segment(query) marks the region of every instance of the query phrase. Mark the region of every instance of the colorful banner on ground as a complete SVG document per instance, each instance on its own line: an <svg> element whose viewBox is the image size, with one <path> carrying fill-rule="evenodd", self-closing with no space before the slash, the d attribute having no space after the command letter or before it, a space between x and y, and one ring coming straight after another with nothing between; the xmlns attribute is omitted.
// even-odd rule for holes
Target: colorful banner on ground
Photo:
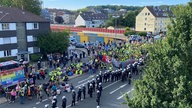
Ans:
<svg viewBox="0 0 192 108"><path fill-rule="evenodd" d="M22 68L17 68L13 69L0 72L1 85L6 86L8 86L16 84L21 81L23 81L25 76L24 71Z"/></svg>

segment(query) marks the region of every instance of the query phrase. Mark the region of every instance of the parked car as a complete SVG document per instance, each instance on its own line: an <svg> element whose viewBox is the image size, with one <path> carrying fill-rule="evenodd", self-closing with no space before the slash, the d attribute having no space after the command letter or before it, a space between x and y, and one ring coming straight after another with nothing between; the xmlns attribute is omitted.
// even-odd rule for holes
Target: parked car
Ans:
<svg viewBox="0 0 192 108"><path fill-rule="evenodd" d="M75 46L77 48L85 48L85 45L80 43L76 43Z"/></svg>
<svg viewBox="0 0 192 108"><path fill-rule="evenodd" d="M78 42L77 41L74 37L70 37L69 39L69 43L73 45L74 45Z"/></svg>

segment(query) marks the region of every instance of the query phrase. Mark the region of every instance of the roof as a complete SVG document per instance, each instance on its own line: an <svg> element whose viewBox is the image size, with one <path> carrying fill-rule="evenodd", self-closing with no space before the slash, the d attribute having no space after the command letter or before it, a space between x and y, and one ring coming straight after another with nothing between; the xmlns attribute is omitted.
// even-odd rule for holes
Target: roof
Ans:
<svg viewBox="0 0 192 108"><path fill-rule="evenodd" d="M20 22L49 22L49 20L43 19L45 18L39 16L27 11L12 7L0 7L0 22L15 22L13 23Z"/></svg>
<svg viewBox="0 0 192 108"><path fill-rule="evenodd" d="M10 61L2 62L0 63L0 67L3 66L11 65L14 64L18 64L18 62L12 60Z"/></svg>
<svg viewBox="0 0 192 108"><path fill-rule="evenodd" d="M80 15L83 19L88 21L97 20L107 20L108 18L108 16L102 13L96 13L96 14L92 12L83 12L85 13L81 13Z"/></svg>
<svg viewBox="0 0 192 108"><path fill-rule="evenodd" d="M156 17L168 17L169 15L173 17L174 15L171 10L170 7L167 6L166 9L160 8L162 7L154 6L146 6L147 9Z"/></svg>

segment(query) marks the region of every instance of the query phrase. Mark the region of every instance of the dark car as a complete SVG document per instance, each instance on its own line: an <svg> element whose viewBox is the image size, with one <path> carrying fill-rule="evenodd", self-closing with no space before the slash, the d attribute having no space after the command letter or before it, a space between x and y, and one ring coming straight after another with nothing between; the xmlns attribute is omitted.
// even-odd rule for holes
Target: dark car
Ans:
<svg viewBox="0 0 192 108"><path fill-rule="evenodd" d="M78 43L74 45L76 46L74 47L79 48L85 48L84 44Z"/></svg>

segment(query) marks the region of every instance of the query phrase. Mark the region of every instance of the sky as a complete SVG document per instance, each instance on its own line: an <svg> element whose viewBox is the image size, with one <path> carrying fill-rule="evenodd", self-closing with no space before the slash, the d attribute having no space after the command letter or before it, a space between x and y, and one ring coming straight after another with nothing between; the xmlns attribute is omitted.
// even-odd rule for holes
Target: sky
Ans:
<svg viewBox="0 0 192 108"><path fill-rule="evenodd" d="M186 3L190 1L191 0L42 0L43 2L43 8L54 8L63 9L76 10L82 8L86 8L84 7L89 6L106 5L119 5L136 6L141 6L156 5L154 6L163 5L167 5L184 4L188 4Z"/></svg>

